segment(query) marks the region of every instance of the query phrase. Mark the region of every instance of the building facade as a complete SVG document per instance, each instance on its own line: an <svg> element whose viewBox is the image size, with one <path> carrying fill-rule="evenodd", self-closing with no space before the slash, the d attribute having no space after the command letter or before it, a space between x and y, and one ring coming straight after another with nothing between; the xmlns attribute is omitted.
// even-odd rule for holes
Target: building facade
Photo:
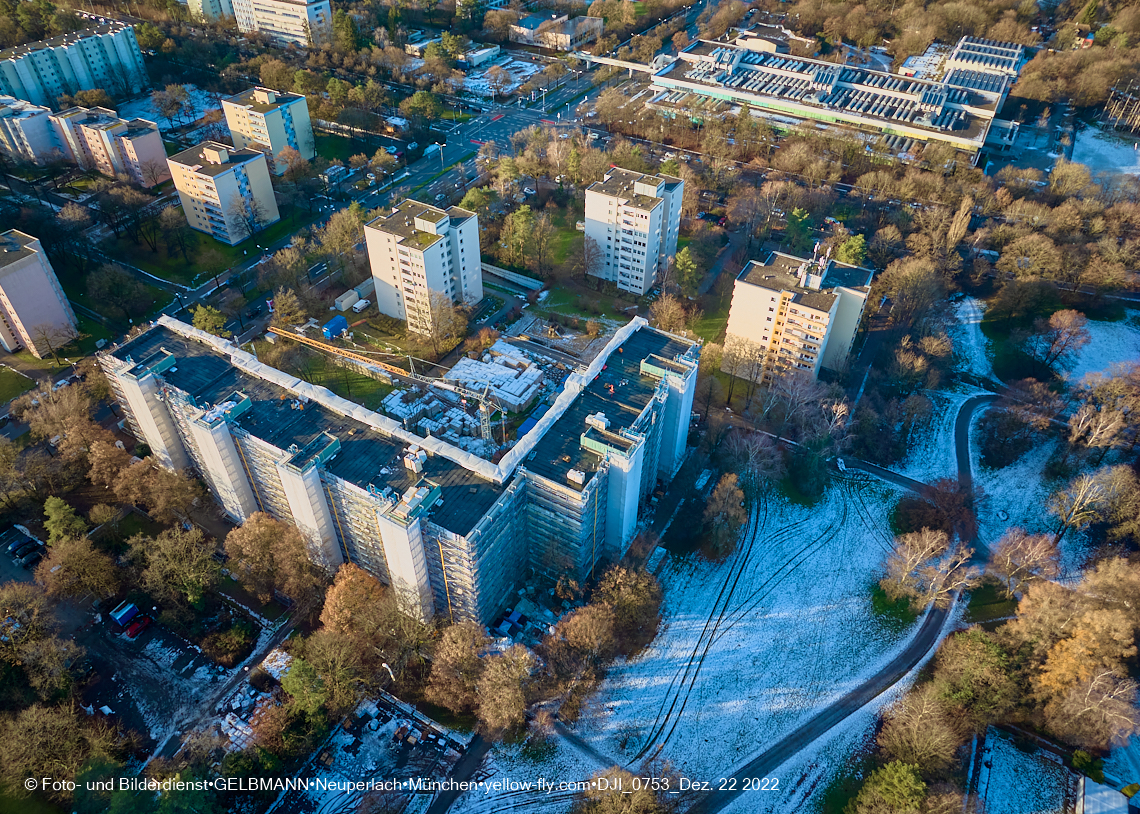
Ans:
<svg viewBox="0 0 1140 814"><path fill-rule="evenodd" d="M765 383L781 372L802 371L817 377L821 368L839 371L846 362L862 318L873 275L872 271L817 256L807 259L772 251L763 262L753 260L741 271L735 282L727 329L723 370L737 376Z"/></svg>
<svg viewBox="0 0 1140 814"><path fill-rule="evenodd" d="M204 142L167 159L189 226L226 243L236 245L280 218L265 156L254 150L238 150L216 142Z"/></svg>
<svg viewBox="0 0 1140 814"><path fill-rule="evenodd" d="M62 154L50 120L51 109L9 96L2 96L0 100L0 149L9 159L40 164Z"/></svg>
<svg viewBox="0 0 1140 814"><path fill-rule="evenodd" d="M292 2L288 0L189 0L190 11L197 18L208 21L226 18L234 18L240 31L264 33L280 43L293 43L304 46L319 45L328 41L331 36L332 12L329 0L315 0L311 2Z"/></svg>
<svg viewBox="0 0 1140 814"><path fill-rule="evenodd" d="M572 18L563 13L551 12L537 12L511 25L507 34L511 42L563 51L575 50L599 38L604 28L604 21L598 17L583 16Z"/></svg>
<svg viewBox="0 0 1140 814"><path fill-rule="evenodd" d="M294 148L306 161L315 158L315 141L306 99L300 94L278 92L258 86L222 101L223 111L236 148L256 150L265 154L271 172L276 175L284 174L287 164L277 159L285 148Z"/></svg>
<svg viewBox="0 0 1140 814"><path fill-rule="evenodd" d="M598 276L615 283L619 289L641 296L652 288L659 273L666 270L676 254L684 186L682 179L661 175L649 175L614 167L608 171L603 181L592 184L585 194L585 236L595 241L601 252Z"/></svg>
<svg viewBox="0 0 1140 814"><path fill-rule="evenodd" d="M310 556L330 572L345 561L356 563L399 592L408 611L418 616L489 623L526 580L587 579L603 561L619 561L631 544L639 511L659 481L671 481L684 459L700 349L692 343L651 329L641 318L620 329L588 369L572 373L548 411L496 464L431 437L419 437L394 420L267 366L229 342L164 316L146 332L99 357L133 434L150 445L157 462L172 469L194 468L235 523L260 510L299 527L308 543Z"/></svg>
<svg viewBox="0 0 1140 814"><path fill-rule="evenodd" d="M143 119L123 120L113 111L102 107L92 108L75 107L50 116L57 140L66 158L82 167L93 169L109 177L125 176L145 187L155 186L171 177L161 136L157 124Z"/></svg>
<svg viewBox="0 0 1140 814"><path fill-rule="evenodd" d="M452 304L473 306L483 299L478 219L474 213L455 207L445 210L408 199L399 204L389 215L377 217L365 225L366 243L375 286L375 300L381 313L406 321L410 330L425 335L430 333L433 324L432 293L439 292Z"/></svg>
<svg viewBox="0 0 1140 814"><path fill-rule="evenodd" d="M0 235L0 344L11 353L23 346L39 359L78 336L76 317L62 289L52 266L38 239L17 230L10 230Z"/></svg>
<svg viewBox="0 0 1140 814"><path fill-rule="evenodd" d="M115 96L128 96L139 92L149 86L149 81L132 25L119 22L110 22L100 26L73 32L50 39L18 46L0 52L0 93L44 106L57 107L59 97L83 90L102 89Z"/></svg>

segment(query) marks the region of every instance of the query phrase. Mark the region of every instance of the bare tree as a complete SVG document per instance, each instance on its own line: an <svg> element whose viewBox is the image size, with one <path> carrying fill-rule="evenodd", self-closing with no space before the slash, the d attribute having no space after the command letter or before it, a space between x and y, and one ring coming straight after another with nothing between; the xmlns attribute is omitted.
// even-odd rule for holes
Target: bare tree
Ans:
<svg viewBox="0 0 1140 814"><path fill-rule="evenodd" d="M32 327L31 332L34 346L33 353L37 358L41 358L45 350L52 358L56 365L60 365L59 352L66 346L78 340L81 335L76 326L69 322L60 324L46 323L38 324Z"/></svg>
<svg viewBox="0 0 1140 814"><path fill-rule="evenodd" d="M1055 537L1055 543L1059 543L1067 531L1071 528L1079 530L1085 528L1098 518L1101 505L1108 496L1105 483L1094 475L1085 473L1077 476L1065 487L1054 493L1050 499L1048 510L1058 518L1060 525Z"/></svg>
<svg viewBox="0 0 1140 814"><path fill-rule="evenodd" d="M938 772L949 767L964 736L961 725L942 699L940 688L929 683L907 694L885 712L883 727L878 737L878 743L890 756L905 763L923 767L923 771Z"/></svg>
<svg viewBox="0 0 1140 814"><path fill-rule="evenodd" d="M1011 597L1022 592L1025 586L1032 581L1040 579L1053 579L1060 574L1060 552L1051 535L1033 535L1018 527L1010 527L994 547L989 570L1005 584L1007 595Z"/></svg>
<svg viewBox="0 0 1140 814"><path fill-rule="evenodd" d="M1065 309L1055 313L1047 319L1042 318L1035 321L1033 331L1023 338L1022 346L1027 354L1038 362L1043 368L1051 370L1056 367L1067 368L1075 361L1078 353L1090 340L1091 335L1087 327L1087 320L1084 315L1072 309Z"/></svg>
<svg viewBox="0 0 1140 814"><path fill-rule="evenodd" d="M665 294L654 301L650 307L650 318L655 327L665 331L675 333L685 329L686 311L682 302L676 297L670 294Z"/></svg>
<svg viewBox="0 0 1140 814"><path fill-rule="evenodd" d="M236 192L231 197L229 205L229 214L234 223L235 231L232 242L237 243L259 232L264 226L268 217L265 207L255 198L251 197L247 198Z"/></svg>
<svg viewBox="0 0 1140 814"><path fill-rule="evenodd" d="M1073 445L1082 444L1088 448L1101 448L1101 453L1097 460L1098 464L1111 447L1115 445L1125 426L1125 414L1121 410L1099 409L1093 403L1085 403L1069 419L1069 443Z"/></svg>
<svg viewBox="0 0 1140 814"><path fill-rule="evenodd" d="M964 590L976 582L979 576L978 570L967 565L974 551L965 547L951 551L949 538L945 531L926 528L897 537L895 547L886 562L886 575L879 583L891 599L906 597L924 606L933 603L940 606L945 605L956 591Z"/></svg>
<svg viewBox="0 0 1140 814"><path fill-rule="evenodd" d="M1123 743L1140 729L1140 711L1137 707L1137 682L1110 669L1102 669L1086 680L1074 686L1062 696L1051 699L1045 706L1046 724L1051 731L1068 741L1093 749L1100 750Z"/></svg>
<svg viewBox="0 0 1140 814"><path fill-rule="evenodd" d="M736 431L731 434L727 442L727 454L732 463L733 470L739 474L741 487L749 498L755 500L759 494L781 478L784 472L783 457L772 438L766 434L759 432Z"/></svg>

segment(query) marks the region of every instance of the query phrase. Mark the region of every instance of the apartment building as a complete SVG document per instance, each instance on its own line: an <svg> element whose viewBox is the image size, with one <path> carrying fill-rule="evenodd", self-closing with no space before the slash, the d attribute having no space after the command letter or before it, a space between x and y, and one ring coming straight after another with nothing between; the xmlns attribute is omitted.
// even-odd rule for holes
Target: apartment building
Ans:
<svg viewBox="0 0 1140 814"><path fill-rule="evenodd" d="M304 46L322 44L331 38L332 12L329 0L315 0L311 2L284 0L189 0L190 11L197 18L209 21L225 18L234 18L240 31L264 33L281 43L293 43Z"/></svg>
<svg viewBox="0 0 1140 814"><path fill-rule="evenodd" d="M764 261L752 260L740 273L735 282L725 341L726 355L721 370L760 382L768 382L776 373L795 370L809 372L814 378L822 367L838 372L846 362L863 314L873 275L871 270L837 262L819 254L807 259L772 251Z"/></svg>
<svg viewBox="0 0 1140 814"><path fill-rule="evenodd" d="M633 538L639 513L659 481L670 482L683 462L695 388L699 345L655 330L639 317L619 330L586 369L572 372L538 423L494 463L434 437L417 435L399 421L269 367L230 342L165 316L141 334L99 357L132 432L149 445L157 462L172 469L194 468L235 523L260 510L300 529L312 559L331 572L344 562L354 562L397 590L410 614L489 624L527 582L553 585L561 575L585 582L604 561L620 561ZM474 409L440 387L437 396L451 399L454 409Z"/></svg>
<svg viewBox="0 0 1140 814"><path fill-rule="evenodd" d="M52 266L38 239L17 230L8 230L0 235L0 343L9 353L25 347L38 358L42 358L78 336L76 316L62 289Z"/></svg>
<svg viewBox="0 0 1140 814"><path fill-rule="evenodd" d="M57 141L65 158L85 168L94 169L106 176L115 177L124 176L145 187L155 186L171 178L165 150L157 124L143 119L123 120L113 111L103 107L90 108L74 107L50 116Z"/></svg>
<svg viewBox="0 0 1140 814"><path fill-rule="evenodd" d="M118 21L109 21L103 25L69 33L43 41L21 45L0 52L0 94L8 95L43 106L56 107L58 98L82 90L102 89L115 96L130 96L149 86L149 80L132 26Z"/></svg>
<svg viewBox="0 0 1140 814"><path fill-rule="evenodd" d="M422 334L430 334L432 323L431 292L441 292L454 304L473 306L483 299L478 219L474 213L455 207L446 210L408 199L399 204L390 214L376 218L365 225L366 243L374 281L376 304L382 313L406 321L410 330Z"/></svg>
<svg viewBox="0 0 1140 814"><path fill-rule="evenodd" d="M276 159L284 149L292 148L308 161L315 157L315 142L306 99L302 95L255 87L222 101L223 111L236 148L257 150L265 155L271 172L276 175L284 174L287 164Z"/></svg>
<svg viewBox="0 0 1140 814"><path fill-rule="evenodd" d="M11 160L42 164L54 156L60 156L60 150L50 120L51 109L9 96L0 96L0 150Z"/></svg>
<svg viewBox="0 0 1140 814"><path fill-rule="evenodd" d="M236 245L280 218L265 156L258 151L237 149L215 142L204 142L167 159L189 225L225 243Z"/></svg>
<svg viewBox="0 0 1140 814"><path fill-rule="evenodd" d="M615 282L619 289L641 296L651 289L659 272L665 271L676 254L684 183L681 179L663 175L648 175L615 167L610 170L602 181L592 184L586 191L585 218L585 235L596 242L602 253L602 262L597 276Z"/></svg>

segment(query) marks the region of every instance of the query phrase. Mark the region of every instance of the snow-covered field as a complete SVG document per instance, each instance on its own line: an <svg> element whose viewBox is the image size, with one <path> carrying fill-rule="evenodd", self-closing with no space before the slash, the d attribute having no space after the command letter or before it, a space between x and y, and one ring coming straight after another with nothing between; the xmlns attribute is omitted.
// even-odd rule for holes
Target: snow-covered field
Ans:
<svg viewBox="0 0 1140 814"><path fill-rule="evenodd" d="M808 508L774 497L752 520L758 530L747 535L734 555L722 563L710 563L695 555L672 560L662 576L665 622L654 643L630 662L616 664L573 730L594 754L557 739L552 754L540 762L529 760L518 746L496 745L489 764L497 775L519 781L534 778L581 779L611 764L639 766L648 756L669 762L682 776L710 781L740 766L882 666L901 649L914 631L883 623L872 611L869 592L890 541L888 518L900 492L862 475L835 483L820 502ZM811 785L818 783L827 762L837 771L841 762L816 752L801 761ZM471 793L460 801L458 812L489 812L508 802ZM872 718L834 737L838 756L866 735ZM569 798L535 802L532 810L563 811L569 807ZM745 811L762 800L749 794L735 810ZM772 797L772 803L786 811L787 797Z"/></svg>
<svg viewBox="0 0 1140 814"><path fill-rule="evenodd" d="M1081 350L1076 363L1066 376L1070 382L1077 383L1087 374L1106 370L1116 363L1140 361L1140 311L1128 310L1126 318L1116 322L1089 321L1088 328L1091 334L1090 342Z"/></svg>
<svg viewBox="0 0 1140 814"><path fill-rule="evenodd" d="M932 402L932 412L926 427L919 431L919 436L902 461L889 467L893 471L928 484L940 478L956 478L958 473L954 443L954 428L958 413L963 403L972 397L988 391L968 385L956 384L952 391L922 392Z"/></svg>
<svg viewBox="0 0 1140 814"><path fill-rule="evenodd" d="M981 331L981 323L984 315L983 304L973 297L964 297L952 306L957 321L950 330L958 370L974 375L983 380L996 380L990 358L990 344Z"/></svg>
<svg viewBox="0 0 1140 814"><path fill-rule="evenodd" d="M532 62L514 59L510 59L505 62L497 64L511 75L513 82L500 91L496 91L498 97L510 93L523 84L532 76L542 71L544 66ZM492 93L485 71L478 74L469 75L464 82L464 86L467 91L478 95L490 98Z"/></svg>
<svg viewBox="0 0 1140 814"><path fill-rule="evenodd" d="M150 95L119 105L117 112L121 118L142 118L157 123L162 130L170 129L171 123L154 110ZM211 110L220 109L220 105L216 104L212 95L192 84L183 85L188 92L192 110L183 122L187 119L196 121Z"/></svg>
<svg viewBox="0 0 1140 814"><path fill-rule="evenodd" d="M1090 126L1078 123L1072 158L1074 162L1086 165L1094 173L1104 172L1140 175L1140 140L1100 125Z"/></svg>
<svg viewBox="0 0 1140 814"><path fill-rule="evenodd" d="M986 734L983 759L978 779L978 799L987 814L1066 814L1075 795L1076 777L1053 754L1040 750L1033 754L1020 750L1007 735L991 728Z"/></svg>

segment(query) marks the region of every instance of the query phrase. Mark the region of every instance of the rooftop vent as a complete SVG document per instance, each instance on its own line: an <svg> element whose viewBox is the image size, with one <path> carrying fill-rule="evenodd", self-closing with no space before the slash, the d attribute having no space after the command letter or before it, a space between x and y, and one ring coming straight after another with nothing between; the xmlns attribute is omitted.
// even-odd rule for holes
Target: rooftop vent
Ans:
<svg viewBox="0 0 1140 814"><path fill-rule="evenodd" d="M584 485L585 481L585 472L578 469L570 469L567 474L567 477L569 481L579 485Z"/></svg>
<svg viewBox="0 0 1140 814"><path fill-rule="evenodd" d="M598 412L587 417L586 420L587 425L602 430L607 430L610 423L604 412Z"/></svg>

